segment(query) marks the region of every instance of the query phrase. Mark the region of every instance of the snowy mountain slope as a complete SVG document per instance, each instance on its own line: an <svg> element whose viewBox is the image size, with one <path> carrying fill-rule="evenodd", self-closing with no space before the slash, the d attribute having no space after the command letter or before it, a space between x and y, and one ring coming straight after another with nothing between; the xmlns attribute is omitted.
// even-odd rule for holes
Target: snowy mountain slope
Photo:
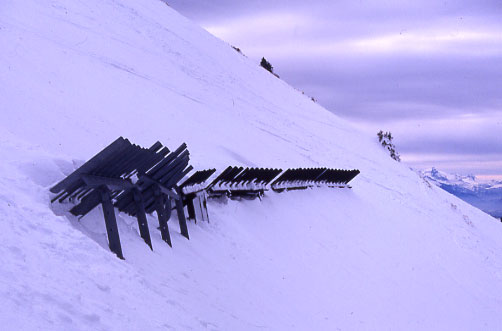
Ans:
<svg viewBox="0 0 502 331"><path fill-rule="evenodd" d="M433 168L429 170L421 171L420 174L423 178L476 207L497 218L502 218L502 182L493 180L485 183L478 182L475 176L463 176L456 174L448 174Z"/></svg>
<svg viewBox="0 0 502 331"><path fill-rule="evenodd" d="M502 294L501 229L489 216L433 186L402 165L391 160L373 138L364 135L186 19L158 0L10 1L0 2L0 133L0 252L0 320L6 329L91 329L95 330L184 329L327 329L496 329L501 323ZM154 216L149 218L154 248L151 252L139 236L134 219L120 213L118 220L125 261L118 260L106 247L106 237L100 209L78 221L64 213L61 206L50 207L48 188L120 135L145 146L159 140L172 148L186 140L194 167L224 167L230 164L285 167L318 166L361 169L351 189L302 191L268 195L263 201L209 203L211 224L189 224L190 242L179 235L175 219L170 222L174 248L165 245L156 232Z"/></svg>

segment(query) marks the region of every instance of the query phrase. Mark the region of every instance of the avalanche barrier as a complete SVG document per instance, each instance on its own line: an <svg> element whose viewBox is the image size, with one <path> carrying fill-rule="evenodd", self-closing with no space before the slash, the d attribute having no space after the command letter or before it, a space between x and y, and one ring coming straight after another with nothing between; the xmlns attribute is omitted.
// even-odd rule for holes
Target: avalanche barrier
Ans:
<svg viewBox="0 0 502 331"><path fill-rule="evenodd" d="M133 144L124 137L120 137L49 190L54 194L51 202L68 202L73 203L70 213L81 218L98 206L102 207L110 250L124 260L114 208L129 215L137 218L140 235L147 245L153 250L146 214L156 212L162 240L172 247L168 224L173 209L176 210L181 234L189 240L189 236L184 207L186 206L189 220L210 221L207 209L207 199L250 199L261 198L269 189L279 192L325 186L330 187L349 187L348 183L359 174L359 170L347 170L323 168L299 168L286 170L270 168L249 168L230 166L213 178L217 169L211 169L196 171L188 177L193 168L189 164L189 153L185 143L172 152L158 141L147 149Z"/></svg>

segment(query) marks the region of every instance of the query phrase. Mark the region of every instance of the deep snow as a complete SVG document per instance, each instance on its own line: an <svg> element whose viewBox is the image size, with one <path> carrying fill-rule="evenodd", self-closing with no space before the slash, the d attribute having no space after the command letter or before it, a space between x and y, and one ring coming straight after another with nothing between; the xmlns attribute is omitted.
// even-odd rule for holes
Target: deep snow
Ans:
<svg viewBox="0 0 502 331"><path fill-rule="evenodd" d="M0 172L0 321L5 329L29 330L220 329L226 330L259 329L343 330L364 329L419 329L494 330L502 326L502 242L502 227L489 216L436 187L429 185L411 170L389 158L374 137L368 137L172 10L160 0L16 1L0 1ZM146 147L158 140L173 148L186 140L195 169L233 165L286 167L315 166L361 169L350 189L320 189L267 195L264 200L208 204L211 223L189 224L190 241L179 235L175 219L169 223L173 239L173 249L161 241L153 217L150 221L154 252L140 239L134 219L120 213L118 220L125 261L118 260L107 248L101 211L97 209L79 221L63 213L64 206L51 206L48 188L120 135Z"/></svg>

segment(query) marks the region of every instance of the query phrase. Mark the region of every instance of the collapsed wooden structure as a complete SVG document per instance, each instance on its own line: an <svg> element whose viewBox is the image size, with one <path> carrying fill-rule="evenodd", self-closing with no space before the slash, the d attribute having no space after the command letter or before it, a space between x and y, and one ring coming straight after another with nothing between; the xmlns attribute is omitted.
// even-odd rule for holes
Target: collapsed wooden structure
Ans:
<svg viewBox="0 0 502 331"><path fill-rule="evenodd" d="M152 244L147 221L146 213L157 212L162 239L171 245L171 241L167 224L171 211L173 200L177 210L181 233L188 239L188 230L183 210L182 198L175 184L181 179L192 169L188 164L189 154L185 144L181 145L176 151L171 152L159 142L146 149L130 143L127 139L120 137L115 141L60 182L49 190L56 195L52 200L62 202L66 200L76 203L69 211L76 216L84 216L100 204L102 205L110 250L123 260L123 256L114 209L114 207L137 218L140 235L152 249Z"/></svg>
<svg viewBox="0 0 502 331"><path fill-rule="evenodd" d="M217 169L210 169L197 171L187 177L193 168L189 164L189 153L184 143L172 152L158 141L147 149L133 144L128 140L120 137L49 190L56 195L51 200L61 202L69 201L74 204L70 210L73 215L82 217L99 205L102 206L110 250L123 260L123 255L114 208L129 215L137 218L140 235L149 247L153 250L146 214L157 213L161 237L168 245L172 246L168 225L172 210L176 210L181 234L189 240L189 234L184 209L186 205L189 220L209 221L207 209L207 199L223 198L238 199L251 199L260 198L270 189L276 192L311 188L320 186L335 187L351 187L347 185L360 171L323 168L306 168L288 169L229 167L214 177Z"/></svg>

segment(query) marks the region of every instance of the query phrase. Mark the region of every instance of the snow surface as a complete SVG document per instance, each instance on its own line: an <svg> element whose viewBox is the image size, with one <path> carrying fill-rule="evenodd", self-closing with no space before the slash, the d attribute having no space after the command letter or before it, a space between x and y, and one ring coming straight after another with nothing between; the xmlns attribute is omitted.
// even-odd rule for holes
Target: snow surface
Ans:
<svg viewBox="0 0 502 331"><path fill-rule="evenodd" d="M427 182L406 167L392 160L373 138L363 134L168 7L161 0L51 0L0 1L0 234L0 322L5 330L139 330L196 329L403 330L496 330L502 325L502 226L489 216ZM108 250L101 211L97 209L80 220L67 216L63 206L51 206L48 188L120 135L146 147L158 140L173 148L186 140L195 169L233 165L276 167L321 166L362 170L349 189L320 189L267 195L263 201L209 202L210 223L189 224L190 241L179 235L176 219L170 221L173 249L160 240L154 217L149 217L154 249L153 253L139 236L135 219L119 213L118 220L125 261L119 260Z"/></svg>

